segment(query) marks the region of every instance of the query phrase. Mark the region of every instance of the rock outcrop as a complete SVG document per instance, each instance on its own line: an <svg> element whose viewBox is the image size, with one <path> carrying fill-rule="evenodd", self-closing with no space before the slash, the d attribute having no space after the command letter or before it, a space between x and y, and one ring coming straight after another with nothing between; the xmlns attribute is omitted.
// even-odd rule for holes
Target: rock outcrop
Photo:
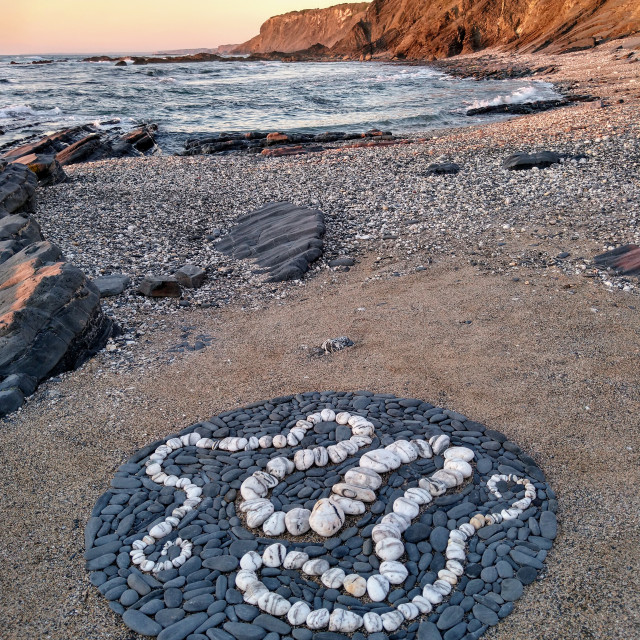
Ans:
<svg viewBox="0 0 640 640"><path fill-rule="evenodd" d="M62 167L73 164L110 158L137 157L151 152L155 148L154 134L157 129L157 125L145 125L126 133L118 129L106 131L90 124L66 129L38 140L11 149L0 156L0 160L13 165L23 165L31 170L41 185L54 184L65 180L66 176Z"/></svg>
<svg viewBox="0 0 640 640"><path fill-rule="evenodd" d="M231 232L216 245L216 249L237 259L251 259L260 267L259 272L269 274L269 281L276 282L299 279L308 271L310 264L323 254L323 238L325 230L323 214L318 210L301 207L285 202L267 204L255 211L239 219L238 224Z"/></svg>
<svg viewBox="0 0 640 640"><path fill-rule="evenodd" d="M353 26L363 18L369 3L365 2L341 4L323 9L311 9L292 12L272 17L261 26L260 34L247 42L236 47L231 53L267 53L275 51L285 53L294 52L307 49L318 43L330 48L349 33Z"/></svg>
<svg viewBox="0 0 640 640"><path fill-rule="evenodd" d="M445 0L441 2L426 2L422 0L374 0L360 20L355 24L347 35L334 45L331 53L352 56L360 55L389 58L425 59L446 57L496 46L509 50L532 52L543 50L554 53L572 51L592 47L600 41L630 35L640 30L640 4L635 0Z"/></svg>
<svg viewBox="0 0 640 640"><path fill-rule="evenodd" d="M30 214L36 210L35 192L38 180L34 172L24 163L7 164L7 159L0 161L0 416L15 410L43 379L76 367L105 344L111 332L112 323L101 311L99 291L80 270L65 261L59 248L43 240L39 224Z"/></svg>

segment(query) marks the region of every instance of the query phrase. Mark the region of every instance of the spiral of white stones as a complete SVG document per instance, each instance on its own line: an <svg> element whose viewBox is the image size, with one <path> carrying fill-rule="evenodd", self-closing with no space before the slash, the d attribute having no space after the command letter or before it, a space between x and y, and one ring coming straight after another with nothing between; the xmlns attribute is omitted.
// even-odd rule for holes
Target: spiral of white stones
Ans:
<svg viewBox="0 0 640 640"><path fill-rule="evenodd" d="M363 626L370 633L395 630L406 621L428 613L448 595L464 572L468 540L482 527L518 517L536 498L536 490L531 480L514 475L494 475L487 482L487 489L498 498L502 497L496 486L501 481L524 484L525 496L500 512L487 515L478 514L450 533L445 553L446 564L433 583L424 587L422 594L384 614L369 612L362 617L352 611L337 609L331 613L326 609L313 610L304 602L291 603L283 597L268 590L256 573L262 566L301 570L302 574L318 577L325 586L334 589L343 588L353 597L363 597L366 593L375 603L385 600L392 584L401 584L409 574L403 564L397 561L404 553L402 534L420 513L420 508L453 487L461 485L473 472L470 463L476 455L470 448L449 446L450 438L440 434L428 440L398 440L384 449L393 453L391 470L417 459L443 454L445 459L444 468L419 481L419 488L408 489L402 498L395 499L392 513L385 515L372 531L376 555L381 559L380 572L366 579L358 574L346 575L341 568L330 568L328 562L320 559L310 560L307 554L299 551L288 551L281 542L268 546L262 556L252 551L242 557L235 584L243 593L244 600L273 615L286 616L292 625L306 624L308 628L350 633ZM162 464L170 453L185 446L232 451L277 447L296 446L314 424L331 421L350 426L353 434L350 439L330 446L297 451L292 461L284 457L271 458L265 471L257 471L243 482L240 492L245 500L239 508L247 514L247 524L251 529L281 518L265 495L295 469L305 470L314 465L325 466L330 461L340 463L363 447L371 444L375 426L363 417L326 409L297 422L287 436L282 435L245 438L230 437L217 441L193 433L170 439L155 450L146 463L146 473L155 483L184 490L186 500L163 521L153 526L147 535L132 543L131 561L143 571L156 573L181 566L192 555L193 543L180 538L166 543L157 562L147 560L144 550L172 532L186 515L200 504L202 489L187 479L162 472ZM351 507L354 513L364 513L364 502L343 495L349 485L370 503L376 499L374 489L356 484L352 478L363 469L361 458L360 465L345 472L345 482L333 486L333 495L328 499L342 516L338 531L344 522L344 513L340 505ZM309 531L310 526L289 526L285 525L295 536ZM172 560L162 560L172 546L180 547L180 554ZM365 473L376 475L365 461Z"/></svg>

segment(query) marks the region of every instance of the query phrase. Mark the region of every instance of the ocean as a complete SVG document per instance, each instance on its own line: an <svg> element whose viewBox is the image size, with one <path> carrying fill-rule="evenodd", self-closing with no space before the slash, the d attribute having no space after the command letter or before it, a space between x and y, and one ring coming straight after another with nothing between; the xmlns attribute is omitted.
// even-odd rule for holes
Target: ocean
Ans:
<svg viewBox="0 0 640 640"><path fill-rule="evenodd" d="M258 130L300 132L390 130L395 134L420 132L435 128L469 125L481 121L481 117L472 118L465 115L469 107L508 102L525 102L559 97L550 83L528 80L478 80L455 78L425 66L407 66L378 62L295 63L238 61L115 67L114 62L98 63L82 62L82 57L53 56L54 64L31 64L38 56L0 56L0 131L0 146L79 124L100 123L106 128L115 125L128 129L142 122L159 124L158 144L167 153L178 151L189 137L220 132Z"/></svg>

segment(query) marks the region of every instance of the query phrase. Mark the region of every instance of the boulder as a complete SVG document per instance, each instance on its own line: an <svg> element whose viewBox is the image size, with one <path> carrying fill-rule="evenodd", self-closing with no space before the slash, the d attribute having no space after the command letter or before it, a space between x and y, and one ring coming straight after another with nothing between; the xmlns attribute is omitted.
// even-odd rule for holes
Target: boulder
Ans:
<svg viewBox="0 0 640 640"><path fill-rule="evenodd" d="M274 282L299 279L308 271L310 264L319 258L323 252L323 238L325 230L323 214L318 210L298 206L285 202L267 204L255 211L239 219L237 226L215 246L218 250L237 259L252 259L262 268L258 271L270 274L269 281Z"/></svg>
<svg viewBox="0 0 640 640"><path fill-rule="evenodd" d="M37 179L34 173L26 166L19 164L11 164L4 166L0 166L0 218L18 212L34 212L36 204L35 192L37 184Z"/></svg>
<svg viewBox="0 0 640 640"><path fill-rule="evenodd" d="M534 153L516 153L509 156L502 163L504 168L510 170L527 170L533 168L546 168L554 164L560 163L562 159L561 155L557 153L548 151L543 151Z"/></svg>
<svg viewBox="0 0 640 640"><path fill-rule="evenodd" d="M186 288L199 288L203 283L207 273L201 268L190 264L186 264L176 271L175 277L179 284Z"/></svg>
<svg viewBox="0 0 640 640"><path fill-rule="evenodd" d="M98 290L101 298L120 295L129 285L131 281L130 277L124 274L110 274L112 275L101 276L96 278L92 281Z"/></svg>
<svg viewBox="0 0 640 640"><path fill-rule="evenodd" d="M44 186L59 183L66 180L66 175L56 159L55 155L38 154L32 153L12 161L12 164L21 164L26 166L33 171L37 178L40 185Z"/></svg>
<svg viewBox="0 0 640 640"><path fill-rule="evenodd" d="M33 243L43 240L39 226L33 217L15 214L0 218L0 263L4 262L12 256Z"/></svg>
<svg viewBox="0 0 640 640"><path fill-rule="evenodd" d="M181 295L181 289L179 284L174 276L147 276L140 284L138 288L138 293L150 297L175 297L179 298Z"/></svg>
<svg viewBox="0 0 640 640"><path fill-rule="evenodd" d="M112 322L103 315L99 302L99 293L82 272L71 264L62 262L60 250L49 242L36 242L19 252L0 265L0 377L5 378L13 374L24 375L39 381L51 375L77 367L105 344L111 332Z"/></svg>

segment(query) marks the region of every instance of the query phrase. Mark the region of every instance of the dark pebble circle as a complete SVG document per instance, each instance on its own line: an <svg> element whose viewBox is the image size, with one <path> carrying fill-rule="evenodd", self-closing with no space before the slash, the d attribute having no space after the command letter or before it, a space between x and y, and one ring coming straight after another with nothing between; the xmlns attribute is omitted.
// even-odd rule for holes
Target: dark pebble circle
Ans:
<svg viewBox="0 0 640 640"><path fill-rule="evenodd" d="M269 495L277 510L287 511L297 505L310 509L318 499L330 496L331 488L364 452L382 447L398 439L428 439L435 435L448 434L452 446L465 446L475 451L474 476L459 489L434 499L404 534L406 556L400 559L410 572L404 584L393 586L385 603L364 603L340 590L327 589L296 571L262 568L260 578L269 589L292 601L304 600L314 609L351 608L361 616L368 611L384 612L422 593L423 586L432 583L446 563L445 552L449 531L470 520L473 515L499 512L524 495L520 484L501 483L502 500L486 491L486 481L494 474L513 474L531 479L537 490L537 499L515 520L483 527L469 540L465 572L449 596L429 614L404 623L392 636L409 640L477 635L513 611L513 603L544 569L544 560L558 533L555 495L535 461L502 434L460 414L417 399L362 392L312 392L277 398L222 413L140 449L117 471L108 490L97 501L85 528L85 562L93 583L131 631L165 640L190 637L220 640L279 640L285 636L300 640L327 640L345 636L326 630L312 631L305 627L291 628L286 617L275 618L246 603L234 583L241 556L251 550L261 554L268 545L278 541L350 572L371 575L381 566L370 537L373 528L392 508L393 500L444 465L442 456L417 460L390 473L365 515L349 517L345 527L332 538L321 540L311 532L292 541L265 537L261 529L247 530L235 510L242 482L272 458L283 455L291 459L297 450L329 445L349 437L345 428L332 422L310 430L299 446L236 452L201 450L192 445L173 452L163 464L163 470L189 479L202 488L202 502L182 519L177 528L145 553L156 561L165 542L181 536L193 543L193 555L183 566L153 574L142 573L128 558L133 545L186 498L179 489L157 485L145 474L145 464L158 446L170 438L194 432L211 439L287 434L297 421L325 408L364 416L375 425L374 443L341 463L289 474ZM172 558L178 551L172 546L167 557ZM353 637L366 637L363 627ZM373 640L386 634L370 634Z"/></svg>

